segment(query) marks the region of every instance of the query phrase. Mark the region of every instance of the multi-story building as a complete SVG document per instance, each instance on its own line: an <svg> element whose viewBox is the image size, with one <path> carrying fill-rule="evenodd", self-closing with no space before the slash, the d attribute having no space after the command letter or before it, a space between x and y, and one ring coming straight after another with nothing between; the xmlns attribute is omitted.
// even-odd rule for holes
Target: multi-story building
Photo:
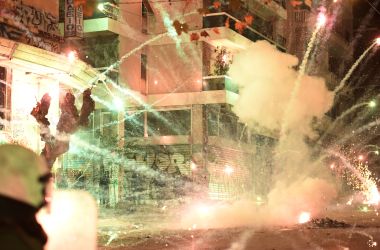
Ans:
<svg viewBox="0 0 380 250"><path fill-rule="evenodd" d="M250 0L226 5L218 1L183 1L138 2L120 1L116 3L103 3L101 10L96 10L93 16L84 21L85 42L78 47L83 60L96 60L95 66L101 69L113 63L105 60L120 58L133 51L114 71L113 79L119 87L107 83L116 97L123 101L123 110L111 111L106 107L96 111L93 121L96 128L104 134L111 134L119 139L119 144L135 150L128 150L129 165L152 168L168 175L182 175L199 182L204 182L208 189L209 197L219 199L235 198L248 191L257 195L265 194L270 184L272 150L277 136L272 130L265 134L250 131L241 123L231 110L238 97L238 89L225 72L214 70L218 66L217 57L221 47L226 49L226 58L244 49L257 40L267 40L281 50L297 55L301 60L314 25L318 11L324 11L338 21L334 29L338 32L329 32L328 50L316 50L313 58L326 64L311 73L322 74L334 79L341 76L341 71L336 67L339 60L344 60L343 56L351 53L347 43L352 35L350 4L345 2L338 11L332 5L320 10L317 1L299 1L295 4L287 1ZM174 197L176 186L168 187L151 178L120 168L116 178L119 182L117 189L119 198L129 197L139 189L142 194L139 199L159 198L159 194L154 194L157 187L165 192L167 197ZM68 154L66 163L68 167L75 165ZM93 50L103 51L98 59ZM254 17L252 23L247 20L246 16ZM120 87L129 90L120 91ZM109 97L108 103L114 103ZM241 29L242 20L245 26Z"/></svg>
<svg viewBox="0 0 380 250"><path fill-rule="evenodd" d="M112 96L123 100L124 111L111 111L106 106L96 111L92 125L105 135L110 134L120 140L118 144L137 149L128 151L129 165L152 168L168 176L181 175L207 187L209 196L216 199L226 199L235 198L252 191L257 194L266 194L271 172L271 156L276 137L274 133L258 134L248 130L238 119L231 109L238 97L238 89L231 78L224 72L215 70L218 65L216 57L220 52L217 48L225 48L226 56L230 56L248 47L253 41L265 39L282 51L286 51L286 30L287 14L285 1L248 1L236 9L222 4L215 9L212 2L202 1L187 2L167 1L155 3L149 1L136 2L120 1L117 5L108 3L102 4L103 16L100 10L96 10L93 16L84 21L84 41L71 43L70 47L77 45L78 54L101 70L110 65L112 61L106 62L106 58L116 60L133 50L149 39L153 40L124 60L114 71L115 75L111 77L121 87L127 89L127 95L108 82L109 87L114 91ZM178 187L170 183L166 186L153 178L136 174L121 167L117 174L106 166L97 166L118 179L117 190L119 198L131 197L138 189L142 195L138 199L153 199L161 197L163 189L167 198L174 197ZM86 161L74 153L66 156L65 167L72 168L79 165L87 166ZM255 20L239 31L239 25L245 20L245 16L251 16ZM174 29L172 25L176 20L183 31L180 36ZM99 182L89 173L87 182ZM204 8L208 13L201 14L196 10ZM108 103L112 104L113 100L105 98ZM141 102L134 100L131 96L139 98Z"/></svg>
<svg viewBox="0 0 380 250"><path fill-rule="evenodd" d="M104 157L104 161L94 160L82 153L83 144L72 141L71 151L65 155L60 173L64 176L77 177L84 175L86 185L99 188L101 176L107 176L113 204L120 199L134 198L139 195L138 200L145 200L175 197L181 189L175 182L164 182L150 174L135 169L152 169L164 176L190 180L205 188L210 198L219 199L237 198L242 194L265 194L270 184L272 151L276 141L276 132L258 133L248 130L231 110L239 95L237 87L221 65L220 57L227 64L234 54L245 49L256 40L267 40L280 50L289 52L301 57L310 27L304 21L315 13L316 3L304 1L294 6L282 0L265 0L233 1L229 4L217 1L121 1L109 3L102 1L83 1L85 16L82 30L75 30L80 38L67 38L59 47L34 44L35 39L21 40L21 35L9 37L12 32L1 33L6 39L0 39L0 54L4 60L0 64L7 67L2 87L2 106L12 114L10 130L13 134L17 133L16 121L29 115L30 109L35 103L35 99L28 104L12 101L20 98L15 95L32 85L36 90L37 100L44 91L39 87L47 80L47 87L73 85L84 87L95 82L100 90L93 94L98 107L92 118L92 130L83 132L82 139L93 145L110 150L95 151ZM27 5L26 0L21 4L33 9L32 14L40 10L47 16L53 17L51 25L27 24L33 38L40 37L49 41L53 38L59 39L73 20L71 0ZM95 71L79 60L74 63L53 52L64 52L75 49L80 58L101 72L107 71L108 80L98 76ZM128 161L112 163L114 144L126 148L123 152ZM12 26L8 20L1 20L1 28ZM107 67L123 58L114 68ZM34 126L35 142L39 140ZM7 83L12 87L12 91L6 89ZM18 116L16 110L24 109ZM25 18L28 23L32 18ZM27 86L20 84L27 81ZM106 85L105 90L99 87ZM48 33L53 35L44 37Z"/></svg>

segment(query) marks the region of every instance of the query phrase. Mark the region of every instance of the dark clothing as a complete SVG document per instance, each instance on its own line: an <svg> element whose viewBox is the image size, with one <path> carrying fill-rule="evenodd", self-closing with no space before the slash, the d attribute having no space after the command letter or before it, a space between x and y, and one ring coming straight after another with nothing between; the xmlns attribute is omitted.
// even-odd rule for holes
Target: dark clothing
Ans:
<svg viewBox="0 0 380 250"><path fill-rule="evenodd" d="M0 195L0 249L5 250L42 250L47 241L47 236L35 217L38 209L25 203Z"/></svg>

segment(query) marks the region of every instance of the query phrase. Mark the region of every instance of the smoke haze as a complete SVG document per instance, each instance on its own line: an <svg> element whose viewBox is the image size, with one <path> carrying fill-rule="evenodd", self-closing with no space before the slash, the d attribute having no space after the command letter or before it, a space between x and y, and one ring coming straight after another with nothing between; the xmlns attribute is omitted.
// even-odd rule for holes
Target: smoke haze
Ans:
<svg viewBox="0 0 380 250"><path fill-rule="evenodd" d="M239 84L239 98L233 110L238 116L241 122L245 122L252 131L259 131L263 128L278 133L275 154L271 156L274 164L274 172L271 180L267 180L270 190L267 196L267 201L259 207L255 202L243 200L227 205L223 205L211 208L212 212L199 216L194 208L184 221L196 223L205 227L229 227L249 225L254 226L288 225L297 223L300 213L307 212L316 217L337 195L336 188L331 178L327 167L320 163L312 160L310 146L305 143L305 138L315 136L311 126L313 120L321 119L330 108L333 100L333 93L328 90L323 79L306 75L302 76L299 89L293 100L290 100L298 73L295 69L299 60L293 56L279 51L272 45L265 41L258 41L249 48L234 57L229 73L235 83ZM279 132L286 122L286 129L283 134L279 135ZM288 116L284 117L285 112Z"/></svg>

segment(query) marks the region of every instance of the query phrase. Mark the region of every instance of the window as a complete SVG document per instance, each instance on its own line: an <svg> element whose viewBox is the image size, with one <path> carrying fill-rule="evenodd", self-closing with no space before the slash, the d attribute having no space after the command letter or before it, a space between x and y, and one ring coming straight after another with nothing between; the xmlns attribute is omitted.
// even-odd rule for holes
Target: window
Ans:
<svg viewBox="0 0 380 250"><path fill-rule="evenodd" d="M125 115L124 127L124 131L125 137L143 137L144 135L144 112L138 111L134 112L130 112Z"/></svg>
<svg viewBox="0 0 380 250"><path fill-rule="evenodd" d="M116 115L110 112L102 112L101 115L101 131L104 136L117 136L118 132L117 134L118 121Z"/></svg>
<svg viewBox="0 0 380 250"><path fill-rule="evenodd" d="M190 108L185 110L172 110L168 111L148 112L148 134L151 135L161 136L170 135L190 135L191 129L191 112Z"/></svg>
<svg viewBox="0 0 380 250"><path fill-rule="evenodd" d="M141 79L142 81L146 81L147 77L147 55L145 54L141 54Z"/></svg>
<svg viewBox="0 0 380 250"><path fill-rule="evenodd" d="M219 124L220 136L230 139L236 139L237 137L237 117L232 114L233 113L227 112L221 112L220 115L220 120Z"/></svg>
<svg viewBox="0 0 380 250"><path fill-rule="evenodd" d="M142 24L142 32L145 34L149 33L148 32L148 17L154 15L153 10L148 0L144 0L141 2L141 6Z"/></svg>
<svg viewBox="0 0 380 250"><path fill-rule="evenodd" d="M207 118L207 125L208 135L211 136L218 136L218 114L214 110L208 109Z"/></svg>

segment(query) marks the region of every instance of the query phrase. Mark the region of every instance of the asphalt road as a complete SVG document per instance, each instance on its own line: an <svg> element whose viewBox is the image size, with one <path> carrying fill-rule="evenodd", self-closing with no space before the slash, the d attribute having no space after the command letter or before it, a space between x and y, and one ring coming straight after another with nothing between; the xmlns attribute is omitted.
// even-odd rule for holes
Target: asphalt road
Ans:
<svg viewBox="0 0 380 250"><path fill-rule="evenodd" d="M183 230L165 228L164 215L144 213L138 213L126 216L117 216L112 218L105 216L99 220L99 249L104 250L112 249L143 250L177 249L182 250L210 250L227 249L232 250L255 249L261 250L310 249L349 250L380 249L380 219L375 209L365 212L353 207L349 208L332 210L320 217L324 223L312 223L300 224L287 227L255 228L233 228L198 230L189 229ZM332 220L325 219L326 217Z"/></svg>

